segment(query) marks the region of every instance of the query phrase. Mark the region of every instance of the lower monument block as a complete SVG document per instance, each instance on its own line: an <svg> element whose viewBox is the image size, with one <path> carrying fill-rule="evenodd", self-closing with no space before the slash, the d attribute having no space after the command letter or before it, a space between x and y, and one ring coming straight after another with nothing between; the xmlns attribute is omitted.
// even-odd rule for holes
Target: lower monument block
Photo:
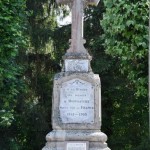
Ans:
<svg viewBox="0 0 150 150"><path fill-rule="evenodd" d="M107 137L104 133L100 131L101 125L101 87L100 80L99 76L93 73L68 73L60 73L55 76L54 81L53 95L52 122L53 131L47 134L46 139L47 142L45 147L41 150L110 150L106 143Z"/></svg>
<svg viewBox="0 0 150 150"><path fill-rule="evenodd" d="M107 146L106 142L107 140L107 136L103 133L101 131L95 130L60 130L53 130L53 131L48 134L47 134L46 138L47 142L45 147L41 150L72 150L71 148L69 149L67 149L66 145L69 143L75 143L73 144L69 144L73 146L74 144L74 148L73 150L110 150ZM80 144L81 148L80 149L75 146L76 143L76 146L78 142L78 147ZM85 148L84 146L85 144Z"/></svg>
<svg viewBox="0 0 150 150"><path fill-rule="evenodd" d="M63 142L47 142L46 145L42 150L67 150L66 147L65 143ZM86 148L89 148L84 150L110 150L107 145L106 143L96 142L89 142L89 147ZM78 141L68 141L71 142L80 143ZM81 149L72 149L75 150L83 150Z"/></svg>
<svg viewBox="0 0 150 150"><path fill-rule="evenodd" d="M100 131L101 125L101 87L100 80L99 76L91 72L89 73L68 73L60 73L55 76L54 81L53 95L52 122L53 131L47 134L46 139L47 142L45 147L41 150L109 150L106 143L108 137L104 133Z"/></svg>

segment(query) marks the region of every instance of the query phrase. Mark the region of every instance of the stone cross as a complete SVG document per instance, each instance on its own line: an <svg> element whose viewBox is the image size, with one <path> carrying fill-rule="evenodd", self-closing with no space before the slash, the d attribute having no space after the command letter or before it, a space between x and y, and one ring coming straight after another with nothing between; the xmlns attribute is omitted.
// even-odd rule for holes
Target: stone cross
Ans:
<svg viewBox="0 0 150 150"><path fill-rule="evenodd" d="M65 4L69 5L72 9L72 25L71 38L70 42L71 40L71 45L68 51L66 52L71 53L81 53L86 54L87 52L85 48L84 47L85 40L83 38L83 11L85 6L90 5L97 5L100 0L56 0L58 4Z"/></svg>
<svg viewBox="0 0 150 150"><path fill-rule="evenodd" d="M101 125L101 85L99 75L92 72L90 65L91 57L83 46L84 42L83 35L83 10L87 5L92 4L97 4L98 0L56 0L60 3L69 5L72 9L72 36L70 49L67 52L63 57L64 61L64 68L61 72L56 74L54 78L53 90L52 109L52 125L53 131L49 132L46 136L46 140L47 142L45 146L42 150L104 150L110 150L107 145L107 137L104 133L100 131Z"/></svg>

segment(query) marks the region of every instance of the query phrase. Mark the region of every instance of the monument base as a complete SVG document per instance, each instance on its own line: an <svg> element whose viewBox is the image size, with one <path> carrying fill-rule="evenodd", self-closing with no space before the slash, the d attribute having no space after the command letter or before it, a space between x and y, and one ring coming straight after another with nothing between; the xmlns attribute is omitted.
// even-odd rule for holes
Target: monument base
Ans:
<svg viewBox="0 0 150 150"><path fill-rule="evenodd" d="M107 146L106 140L107 142L107 136L99 130L53 130L53 131L47 134L46 139L47 142L45 146L42 150L67 150L66 148L66 144L70 142L72 142L76 143L80 142L84 143L87 142L89 143L88 146L90 147L85 150L110 150Z"/></svg>

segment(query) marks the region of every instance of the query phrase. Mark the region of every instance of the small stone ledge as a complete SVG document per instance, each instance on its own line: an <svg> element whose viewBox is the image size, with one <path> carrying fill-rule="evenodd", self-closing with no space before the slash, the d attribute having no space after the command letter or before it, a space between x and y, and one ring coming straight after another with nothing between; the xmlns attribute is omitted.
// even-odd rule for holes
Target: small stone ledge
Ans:
<svg viewBox="0 0 150 150"><path fill-rule="evenodd" d="M53 131L47 134L46 138L47 142L56 141L62 141L60 142L67 141L85 141L100 142L105 143L107 140L107 136L103 132L96 130L53 130Z"/></svg>

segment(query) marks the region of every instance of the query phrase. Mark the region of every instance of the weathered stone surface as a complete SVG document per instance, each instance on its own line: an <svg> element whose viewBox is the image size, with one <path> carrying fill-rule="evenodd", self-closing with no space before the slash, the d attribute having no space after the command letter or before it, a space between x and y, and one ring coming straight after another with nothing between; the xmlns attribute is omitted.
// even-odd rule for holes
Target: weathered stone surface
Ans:
<svg viewBox="0 0 150 150"><path fill-rule="evenodd" d="M60 91L60 103L59 105L60 117L62 121L62 123L94 123L94 88L91 83L85 81L77 78L76 78L69 81L63 82Z"/></svg>
<svg viewBox="0 0 150 150"><path fill-rule="evenodd" d="M62 142L47 142L46 145L42 150L66 150L64 144L66 143ZM96 142L89 142L89 150L111 150L108 148L106 143Z"/></svg>
<svg viewBox="0 0 150 150"><path fill-rule="evenodd" d="M57 141L63 142L64 141L86 141L97 142L101 142L103 143L107 141L107 135L102 132L98 130L53 130L53 131L47 134L46 139L48 142Z"/></svg>
<svg viewBox="0 0 150 150"><path fill-rule="evenodd" d="M101 99L100 80L99 76L92 73L61 73L56 75L54 80L53 99L53 104L52 123L53 129L66 129L70 130L75 129L100 129L101 123ZM66 86L66 90L64 84L65 86L67 83L71 83L75 81L81 81L81 83L79 83L81 91L76 91L77 86L74 82L75 87L70 85L70 89ZM85 114L87 116L80 116L78 119L74 116L69 116L65 115L71 113L71 109L70 112L68 106L72 107L75 106L76 112L76 113L72 109L72 113L79 115ZM73 101L74 97L76 102L75 102L70 105L66 103L66 108L62 106L65 106L65 101ZM73 98L71 97L70 96L71 92L68 92L68 95L63 95L65 94L67 89L70 91L71 90L74 90L72 94ZM85 82L87 87L83 85L81 88L81 84L85 84ZM88 90L83 92L82 91L82 90ZM67 96L66 99L63 97ZM82 108L84 109L82 111L81 107ZM79 112L77 112L78 108ZM63 119L63 115L64 113L64 117ZM78 102L78 107L77 105Z"/></svg>
<svg viewBox="0 0 150 150"><path fill-rule="evenodd" d="M89 72L89 60L75 59L66 59L65 62L65 71L68 72Z"/></svg>
<svg viewBox="0 0 150 150"><path fill-rule="evenodd" d="M89 150L89 142L85 141L67 141L65 145L65 149L68 150Z"/></svg>
<svg viewBox="0 0 150 150"><path fill-rule="evenodd" d="M92 56L90 56L87 52L87 54L80 52L81 53L77 53L69 52L71 53L66 53L63 57L62 55L63 60L70 59L76 59L85 60L86 59L90 61L92 60Z"/></svg>

